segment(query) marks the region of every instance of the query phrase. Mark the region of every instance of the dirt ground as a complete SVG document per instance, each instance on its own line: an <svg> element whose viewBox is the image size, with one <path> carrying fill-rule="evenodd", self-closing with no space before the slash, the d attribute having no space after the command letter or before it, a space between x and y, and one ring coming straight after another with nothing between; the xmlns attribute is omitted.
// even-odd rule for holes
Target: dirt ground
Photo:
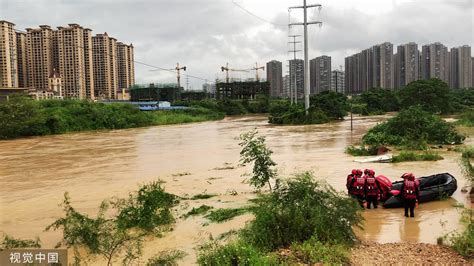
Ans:
<svg viewBox="0 0 474 266"><path fill-rule="evenodd" d="M351 265L474 265L473 263L466 260L463 257L446 247L431 244L415 243L393 243L381 244L373 242L363 242L351 250Z"/></svg>

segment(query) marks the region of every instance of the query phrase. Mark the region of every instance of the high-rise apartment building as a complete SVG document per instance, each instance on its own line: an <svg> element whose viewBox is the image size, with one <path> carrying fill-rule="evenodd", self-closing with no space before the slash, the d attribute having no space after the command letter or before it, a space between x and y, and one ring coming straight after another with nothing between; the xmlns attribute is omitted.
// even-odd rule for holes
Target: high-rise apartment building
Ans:
<svg viewBox="0 0 474 266"><path fill-rule="evenodd" d="M27 88L28 86L28 78L27 57L27 48L26 33L18 32L16 33L17 49L17 55L18 83L18 87L23 88Z"/></svg>
<svg viewBox="0 0 474 266"><path fill-rule="evenodd" d="M2 20L0 23L0 87L5 87L9 88L14 87L18 87L18 80L17 57L17 46L15 29L14 28L15 24L7 21Z"/></svg>
<svg viewBox="0 0 474 266"><path fill-rule="evenodd" d="M91 99L95 99L94 79L93 70L93 60L92 37L92 30L88 28L83 28L83 40L84 62L85 84L85 90L86 98Z"/></svg>
<svg viewBox="0 0 474 266"><path fill-rule="evenodd" d="M92 47L93 67L94 93L96 98L105 99L115 99L118 85L116 62L116 39L109 37L107 33L102 34L98 34L92 37Z"/></svg>
<svg viewBox="0 0 474 266"><path fill-rule="evenodd" d="M283 87L282 66L282 62L274 60L266 63L266 70L267 80L270 84L270 96L273 97L282 97L283 93Z"/></svg>
<svg viewBox="0 0 474 266"><path fill-rule="evenodd" d="M290 87L292 91L292 95L295 90L295 86L296 86L297 96L298 100L304 97L304 60L300 59L293 59L289 61L290 77Z"/></svg>
<svg viewBox="0 0 474 266"><path fill-rule="evenodd" d="M322 92L331 90L331 57L327 56L320 56L310 60L310 94L317 94Z"/></svg>
<svg viewBox="0 0 474 266"><path fill-rule="evenodd" d="M27 41L27 54L28 86L40 90L49 90L49 78L53 71L53 31L50 26L45 25L41 25L36 29L27 28L26 43Z"/></svg>
<svg viewBox="0 0 474 266"><path fill-rule="evenodd" d="M427 80L425 79L435 78L439 79L449 84L449 69L450 63L448 51L447 47L442 44L438 42L431 44L422 46L421 73L421 78Z"/></svg>
<svg viewBox="0 0 474 266"><path fill-rule="evenodd" d="M394 89L394 73L393 68L394 64L393 59L393 46L390 42L385 42L385 43L378 45L376 49L380 49L380 62L377 61L376 66L380 63L380 69L377 66L375 69L375 71L380 72L380 87L386 89Z"/></svg>
<svg viewBox="0 0 474 266"><path fill-rule="evenodd" d="M87 95L86 92L92 89L86 89L86 78L90 79L90 76L86 77L86 66L85 59L86 50L84 44L84 28L77 24L70 24L66 27L58 27L58 30L53 32L54 43L53 46L54 69L58 71L62 79L62 93L65 98L80 99L92 98L91 95Z"/></svg>
<svg viewBox="0 0 474 266"><path fill-rule="evenodd" d="M450 69L449 80L450 80L449 84L451 88L469 88L472 86L473 72L472 68L471 47L466 45L456 48L452 48L450 52Z"/></svg>
<svg viewBox="0 0 474 266"><path fill-rule="evenodd" d="M289 75L285 75L283 78L283 93L282 97L289 98L290 98L290 79Z"/></svg>
<svg viewBox="0 0 474 266"><path fill-rule="evenodd" d="M397 46L397 54L394 55L395 63L394 71L395 77L394 88L401 88L412 82L420 79L419 75L420 65L420 54L416 43L411 42L411 43Z"/></svg>
<svg viewBox="0 0 474 266"><path fill-rule="evenodd" d="M344 71L340 70L335 70L331 72L331 90L340 93L345 93L345 75Z"/></svg>
<svg viewBox="0 0 474 266"><path fill-rule="evenodd" d="M394 66L393 45L387 42L382 44L374 46L361 52L348 57L345 60L345 92L349 94L358 94L371 88L378 87L388 89L392 89L394 86L394 80L395 76L394 71Z"/></svg>
<svg viewBox="0 0 474 266"><path fill-rule="evenodd" d="M127 89L131 87L135 83L134 72L133 44L128 45L118 42L117 45L117 49L116 56L117 54L118 82L118 89Z"/></svg>

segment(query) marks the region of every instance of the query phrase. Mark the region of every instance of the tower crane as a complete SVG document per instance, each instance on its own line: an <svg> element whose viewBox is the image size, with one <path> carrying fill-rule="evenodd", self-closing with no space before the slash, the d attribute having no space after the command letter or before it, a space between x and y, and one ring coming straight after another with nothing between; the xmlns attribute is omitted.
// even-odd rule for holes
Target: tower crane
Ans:
<svg viewBox="0 0 474 266"><path fill-rule="evenodd" d="M186 71L186 66L180 67L179 63L177 63L177 65L175 69L177 72L177 78L178 88L181 88L180 81L180 70Z"/></svg>
<svg viewBox="0 0 474 266"><path fill-rule="evenodd" d="M256 72L256 80L258 83L259 79L259 72L257 71L261 70L263 71L265 70L265 66L260 66L259 68L258 63L257 64L256 62L255 67L251 68L251 70L255 70Z"/></svg>
<svg viewBox="0 0 474 266"><path fill-rule="evenodd" d="M226 71L226 83L229 83L229 71L238 72L248 72L248 70L246 69L235 69L229 68L229 64L227 63L226 62L226 66L221 66L221 70L222 72Z"/></svg>

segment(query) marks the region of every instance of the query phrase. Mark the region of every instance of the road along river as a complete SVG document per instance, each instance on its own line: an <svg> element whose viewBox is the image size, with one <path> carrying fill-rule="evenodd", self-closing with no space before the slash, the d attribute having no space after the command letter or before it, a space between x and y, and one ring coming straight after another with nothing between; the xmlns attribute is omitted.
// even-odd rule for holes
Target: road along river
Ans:
<svg viewBox="0 0 474 266"><path fill-rule="evenodd" d="M361 239L383 242L408 241L435 243L437 237L460 227L460 212L453 205L467 203L465 195L459 191L466 184L458 164L460 153L444 151L439 152L446 159L436 162L411 162L395 164L365 164L353 162L354 158L344 153L345 146L359 142L366 131L377 123L386 120L388 116L364 117L355 117L354 130L351 134L349 120L322 125L302 126L270 126L264 116L242 116L216 121L192 124L163 126L102 132L81 133L13 140L0 142L0 231L19 238L32 238L39 235L44 247L53 247L61 238L61 232L44 232L45 227L62 216L62 209L57 205L62 201L64 192L69 191L74 206L80 211L93 215L103 199L115 196L124 197L139 184L159 179L165 181L166 190L179 196L192 195L204 192L218 194L220 196L205 200L190 201L178 207L178 212L186 212L192 207L208 204L217 207L238 207L255 196L242 175L251 169L238 166L240 146L238 138L241 133L257 128L261 134L267 137L268 144L274 152L273 158L278 164L278 170L283 176L311 169L317 178L323 179L340 191L345 190L345 178L352 168L370 168L395 180L404 172L410 171L419 176L448 172L458 178L459 189L449 200L421 204L417 210L415 219L404 219L401 209L380 209L364 211L365 229L356 231ZM179 219L173 232L166 234L164 238L152 239L145 244L144 259L164 249L180 249L190 254L182 263L195 263L194 247L210 237L241 227L252 215L243 215L225 223L207 225L206 219L202 217ZM233 190L237 192L236 196L230 195Z"/></svg>

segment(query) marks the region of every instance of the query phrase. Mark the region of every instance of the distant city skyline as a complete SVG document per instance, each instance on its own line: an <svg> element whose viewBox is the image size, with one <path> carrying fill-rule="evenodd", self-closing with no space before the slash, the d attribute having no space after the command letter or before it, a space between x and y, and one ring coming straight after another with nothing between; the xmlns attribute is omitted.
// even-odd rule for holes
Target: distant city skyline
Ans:
<svg viewBox="0 0 474 266"><path fill-rule="evenodd" d="M286 65L291 56L287 52L288 18L287 7L302 4L297 0L236 0L238 4L250 11L260 18L250 15L229 1L204 0L154 1L133 1L125 0L114 2L109 0L67 1L25 0L21 1L5 0L0 3L0 18L14 22L19 29L37 26L41 24L54 25L66 25L70 23L77 23L85 27L92 28L97 32L106 32L126 43L133 43L135 48L135 60L166 68L172 68L177 62L188 67L189 74L213 81L217 77L222 79L223 75L218 68L228 62L236 68L250 68L257 62L263 64L274 59L282 62ZM315 2L324 5L319 16L317 12L309 16L324 22L321 30L316 26L310 27L310 58L325 55L332 56L332 69L339 69L339 65L344 65L344 58L376 43L390 42L396 45L412 42L422 45L429 43L440 42L449 47L468 45L473 46L472 21L473 8L471 0L392 0L380 1L363 0L359 1L324 0ZM159 82L172 82L176 79L173 73L164 71L153 72L151 67L136 65L136 83ZM199 89L204 81L190 78L191 87ZM301 15L295 10L292 14L292 21L300 21ZM299 34L298 30L296 26L294 33ZM113 3L114 9L109 7ZM248 78L253 76L250 72Z"/></svg>

